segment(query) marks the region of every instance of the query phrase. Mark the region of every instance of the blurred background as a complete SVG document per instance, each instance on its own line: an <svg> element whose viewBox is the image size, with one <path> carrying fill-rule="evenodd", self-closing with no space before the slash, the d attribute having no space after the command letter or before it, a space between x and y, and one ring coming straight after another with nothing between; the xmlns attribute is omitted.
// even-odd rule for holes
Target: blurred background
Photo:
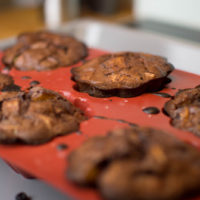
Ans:
<svg viewBox="0 0 200 200"><path fill-rule="evenodd" d="M136 27L142 29L149 29L153 31L161 32L196 41L200 42L200 1L198 0L119 0L0 0L0 39L16 35L21 32L41 29L45 28L52 29L56 29L70 21L77 19L88 18L125 25L131 27Z"/></svg>
<svg viewBox="0 0 200 200"><path fill-rule="evenodd" d="M129 21L132 17L132 0L0 0L0 38L3 38L15 35L21 32L29 30L36 30L44 28L48 28L55 29L61 25L68 22L68 21L85 17L107 21L117 22L124 21Z"/></svg>

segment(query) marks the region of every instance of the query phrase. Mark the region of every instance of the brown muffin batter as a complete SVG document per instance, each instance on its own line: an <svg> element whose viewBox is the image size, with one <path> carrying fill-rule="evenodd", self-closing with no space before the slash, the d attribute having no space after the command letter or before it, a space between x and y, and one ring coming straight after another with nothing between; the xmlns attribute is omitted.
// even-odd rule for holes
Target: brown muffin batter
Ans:
<svg viewBox="0 0 200 200"><path fill-rule="evenodd" d="M0 90L1 90L7 86L9 86L14 84L13 78L9 75L0 73Z"/></svg>
<svg viewBox="0 0 200 200"><path fill-rule="evenodd" d="M180 129L181 129L195 133L198 136L200 136L200 86L198 86L198 87L190 89L180 90L171 100L166 103L164 108L167 114L170 116L172 125Z"/></svg>
<svg viewBox="0 0 200 200"><path fill-rule="evenodd" d="M58 135L62 135L79 130L79 123L85 119L82 112L77 108L76 108L68 101L56 92L39 87L35 87L26 92L3 92L0 96L0 105L1 103L0 112L0 142L5 143L12 143L21 142L31 144L37 144L46 142Z"/></svg>
<svg viewBox="0 0 200 200"><path fill-rule="evenodd" d="M162 88L166 81L167 76L174 68L165 58L148 54L140 53L125 52L121 53L109 54L98 57L91 60L79 67L72 68L72 78L77 82L76 88L80 91L89 93L90 95L98 97L113 96L129 97L138 95L145 92L156 91Z"/></svg>
<svg viewBox="0 0 200 200"><path fill-rule="evenodd" d="M61 35L49 32L42 31L40 32L30 32L19 35L17 43L13 46L5 50L2 60L4 64L11 67L13 66L20 70L36 70L41 71L74 64L86 56L87 56L87 49L85 45L72 37L64 35Z"/></svg>
<svg viewBox="0 0 200 200"><path fill-rule="evenodd" d="M160 131L150 128L134 127L136 128L122 129L111 131L108 135L90 138L77 149L71 153L68 159L69 163L67 174L69 179L74 182L83 185L95 185L106 199L117 200L169 200L182 198L189 194L193 194L200 190L200 152L193 147L178 140L172 136Z"/></svg>

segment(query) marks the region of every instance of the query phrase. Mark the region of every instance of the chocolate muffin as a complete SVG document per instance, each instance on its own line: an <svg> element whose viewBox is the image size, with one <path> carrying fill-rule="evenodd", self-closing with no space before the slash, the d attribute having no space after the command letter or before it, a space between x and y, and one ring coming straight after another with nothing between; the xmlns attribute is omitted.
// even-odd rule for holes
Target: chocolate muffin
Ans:
<svg viewBox="0 0 200 200"><path fill-rule="evenodd" d="M4 89L6 87L14 84L13 78L9 75L0 73L0 90Z"/></svg>
<svg viewBox="0 0 200 200"><path fill-rule="evenodd" d="M105 136L98 136L89 139L69 155L68 160L68 166L67 175L70 180L78 184L95 186L99 189L101 193L106 199L117 200L166 200L183 198L188 195L195 194L200 191L200 152L193 147L178 140L173 136L158 130L150 128L135 127L135 128L120 129L109 132L109 134Z"/></svg>
<svg viewBox="0 0 200 200"><path fill-rule="evenodd" d="M75 80L76 84L75 88L81 92L85 92L92 96L99 97L117 96L124 97L131 97L139 95L145 92L156 91L161 89L166 82L168 74L174 69L172 65L168 63L166 59L162 57L149 54L141 53L124 52L124 53L107 54L93 59L87 62L79 67L72 68L71 72L72 74L72 78Z"/></svg>
<svg viewBox="0 0 200 200"><path fill-rule="evenodd" d="M192 132L198 136L200 136L200 86L199 86L195 88L181 90L170 100L165 104L164 109L166 113L170 116L171 120L171 124L176 127L183 130Z"/></svg>
<svg viewBox="0 0 200 200"><path fill-rule="evenodd" d="M79 41L72 37L65 35L57 34L49 32L43 31L38 32L32 32L24 33L18 36L17 43L13 46L4 51L4 55L2 59L3 63L9 67L15 66L14 67L20 70L35 70L39 71L51 69L63 66L66 66L74 64L86 56L87 56L87 49L85 45Z"/></svg>
<svg viewBox="0 0 200 200"><path fill-rule="evenodd" d="M85 119L83 112L76 108L68 101L63 97L57 93L40 87L35 87L26 92L3 92L0 96L0 117L0 143L14 143L21 142L29 144L38 144L46 142L59 135L67 134L78 130L80 122Z"/></svg>

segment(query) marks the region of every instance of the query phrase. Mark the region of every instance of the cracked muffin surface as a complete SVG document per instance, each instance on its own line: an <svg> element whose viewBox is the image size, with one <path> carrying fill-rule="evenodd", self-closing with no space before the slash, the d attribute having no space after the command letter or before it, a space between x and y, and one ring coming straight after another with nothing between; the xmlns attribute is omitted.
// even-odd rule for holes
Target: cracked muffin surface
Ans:
<svg viewBox="0 0 200 200"><path fill-rule="evenodd" d="M72 74L72 78L75 80L77 89L82 92L86 92L93 96L101 97L108 96L120 96L125 97L132 96L136 96L145 92L155 91L161 89L166 82L166 79L169 73L174 69L172 65L168 63L166 59L162 57L149 54L141 53L125 52L121 52L123 53L106 54L90 60L81 66L72 68L71 72Z"/></svg>
<svg viewBox="0 0 200 200"><path fill-rule="evenodd" d="M82 111L74 106L67 100L59 94L53 91L39 87L34 87L27 92L3 92L0 96L0 102L1 106L0 111L0 143L14 143L21 142L31 144L38 144L46 142L50 140L58 135L62 135L76 131L79 129L79 125L82 120L86 119L84 116Z"/></svg>
<svg viewBox="0 0 200 200"><path fill-rule="evenodd" d="M97 187L105 199L118 200L122 199L129 200L156 200L179 199L184 197L190 194L194 194L200 190L200 173L199 169L200 165L200 152L193 147L180 141L171 135L161 131L150 128L134 127L136 128L130 128L115 130L110 132L105 136L97 136L89 139L78 148L71 153L68 158L68 164L67 175L69 180L81 185Z"/></svg>
<svg viewBox="0 0 200 200"><path fill-rule="evenodd" d="M61 67L71 65L76 63L82 59L87 56L87 49L86 45L72 37L66 35L56 34L51 32L43 31L38 32L29 32L19 35L17 39L17 43L13 46L5 50L2 60L5 65L9 67L14 67L20 70L35 70L39 71L57 68L57 67Z"/></svg>
<svg viewBox="0 0 200 200"><path fill-rule="evenodd" d="M191 132L195 134L200 137L200 85L195 88L186 89L178 91L175 96L165 104L164 108L166 112L170 117L171 119L171 123L174 127Z"/></svg>

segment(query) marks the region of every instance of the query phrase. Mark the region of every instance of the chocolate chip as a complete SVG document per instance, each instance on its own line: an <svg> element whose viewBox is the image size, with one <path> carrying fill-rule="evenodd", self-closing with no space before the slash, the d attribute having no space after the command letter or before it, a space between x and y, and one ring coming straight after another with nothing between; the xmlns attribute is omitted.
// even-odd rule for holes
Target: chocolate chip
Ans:
<svg viewBox="0 0 200 200"><path fill-rule="evenodd" d="M34 86L40 84L40 82L36 80L34 80L30 82L30 86Z"/></svg>
<svg viewBox="0 0 200 200"><path fill-rule="evenodd" d="M28 196L27 195L26 193L22 192L21 192L17 194L15 198L17 200L31 200L32 198Z"/></svg>
<svg viewBox="0 0 200 200"><path fill-rule="evenodd" d="M160 96L164 98L171 98L172 96L171 95L167 93L158 92L156 93L152 93L155 95Z"/></svg>
<svg viewBox="0 0 200 200"><path fill-rule="evenodd" d="M63 143L57 145L57 150L58 150L61 151L59 150L64 150L68 148L68 145Z"/></svg>
<svg viewBox="0 0 200 200"><path fill-rule="evenodd" d="M155 107L147 107L142 110L142 111L148 114L157 114L161 111L157 108Z"/></svg>

